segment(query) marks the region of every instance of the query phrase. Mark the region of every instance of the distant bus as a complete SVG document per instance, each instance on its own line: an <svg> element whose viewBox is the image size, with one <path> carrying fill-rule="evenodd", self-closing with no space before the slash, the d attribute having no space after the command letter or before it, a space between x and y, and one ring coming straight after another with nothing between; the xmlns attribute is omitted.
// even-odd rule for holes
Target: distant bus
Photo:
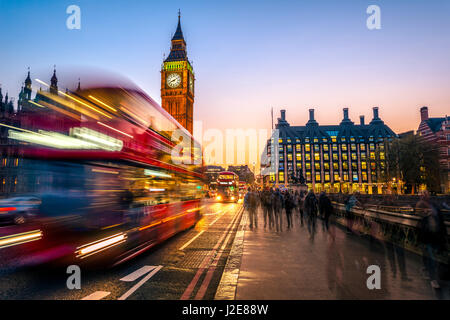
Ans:
<svg viewBox="0 0 450 320"><path fill-rule="evenodd" d="M244 196L246 192L247 187L247 183L244 181L240 181L239 184L239 195L240 197L244 197Z"/></svg>
<svg viewBox="0 0 450 320"><path fill-rule="evenodd" d="M217 181L217 190L216 201L228 201L237 202L239 198L239 179L238 175L233 172L227 171L223 171L225 172L220 172Z"/></svg>

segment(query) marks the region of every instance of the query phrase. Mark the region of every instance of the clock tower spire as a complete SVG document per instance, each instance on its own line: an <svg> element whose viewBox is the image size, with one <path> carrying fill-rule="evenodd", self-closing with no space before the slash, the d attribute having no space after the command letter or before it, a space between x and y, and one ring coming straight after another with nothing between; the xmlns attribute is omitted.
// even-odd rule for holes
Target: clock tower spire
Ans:
<svg viewBox="0 0 450 320"><path fill-rule="evenodd" d="M179 10L178 15L178 24L171 41L171 47L169 55L163 62L161 73L161 95L162 107L168 112L185 128L192 134L193 132L193 117L194 89L195 75L191 64L187 57L186 44L181 27L181 15Z"/></svg>

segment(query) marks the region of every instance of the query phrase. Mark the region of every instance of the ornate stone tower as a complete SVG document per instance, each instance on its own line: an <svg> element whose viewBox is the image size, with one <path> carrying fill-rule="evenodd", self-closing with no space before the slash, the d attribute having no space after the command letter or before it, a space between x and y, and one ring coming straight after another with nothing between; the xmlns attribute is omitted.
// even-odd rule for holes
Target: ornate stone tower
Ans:
<svg viewBox="0 0 450 320"><path fill-rule="evenodd" d="M192 66L187 57L186 48L186 43L183 36L180 21L180 12L178 18L178 25L175 33L171 41L171 48L169 56L163 61L161 72L161 93L162 107L168 112L185 128L192 134L193 132L193 115L194 93L194 86L195 78Z"/></svg>

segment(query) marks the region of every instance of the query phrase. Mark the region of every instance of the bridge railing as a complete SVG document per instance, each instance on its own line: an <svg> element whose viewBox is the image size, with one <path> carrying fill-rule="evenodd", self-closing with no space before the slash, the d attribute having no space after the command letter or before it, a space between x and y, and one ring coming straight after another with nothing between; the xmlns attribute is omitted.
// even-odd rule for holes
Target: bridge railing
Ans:
<svg viewBox="0 0 450 320"><path fill-rule="evenodd" d="M419 235L418 224L422 217L417 211L399 210L396 212L387 210L381 206L366 206L365 208L355 207L350 210L353 220L352 229L358 233L364 234L379 240L392 243L420 255L423 253L423 245L419 239ZM347 227L345 204L333 202L335 209L337 223ZM449 253L448 250L438 257L439 261L449 264ZM447 228L447 248L450 248L450 221L444 221Z"/></svg>

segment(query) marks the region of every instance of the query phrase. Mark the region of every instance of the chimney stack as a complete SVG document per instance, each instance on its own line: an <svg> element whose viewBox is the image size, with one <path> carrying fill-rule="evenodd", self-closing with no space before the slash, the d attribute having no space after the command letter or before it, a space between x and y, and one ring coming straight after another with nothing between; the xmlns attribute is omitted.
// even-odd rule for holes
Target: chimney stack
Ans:
<svg viewBox="0 0 450 320"><path fill-rule="evenodd" d="M309 120L312 121L314 120L314 109L309 109Z"/></svg>
<svg viewBox="0 0 450 320"><path fill-rule="evenodd" d="M361 125L365 125L365 119L364 115L360 115L360 123Z"/></svg>
<svg viewBox="0 0 450 320"><path fill-rule="evenodd" d="M427 106L423 106L420 110L421 117L421 121L427 121L429 119L428 108Z"/></svg>
<svg viewBox="0 0 450 320"><path fill-rule="evenodd" d="M281 113L281 120L284 121L286 120L285 117L286 110L282 110L280 111Z"/></svg>
<svg viewBox="0 0 450 320"><path fill-rule="evenodd" d="M373 119L379 119L378 107L373 107Z"/></svg>
<svg viewBox="0 0 450 320"><path fill-rule="evenodd" d="M345 120L349 119L348 112L348 108L343 108L343 110L344 120Z"/></svg>

